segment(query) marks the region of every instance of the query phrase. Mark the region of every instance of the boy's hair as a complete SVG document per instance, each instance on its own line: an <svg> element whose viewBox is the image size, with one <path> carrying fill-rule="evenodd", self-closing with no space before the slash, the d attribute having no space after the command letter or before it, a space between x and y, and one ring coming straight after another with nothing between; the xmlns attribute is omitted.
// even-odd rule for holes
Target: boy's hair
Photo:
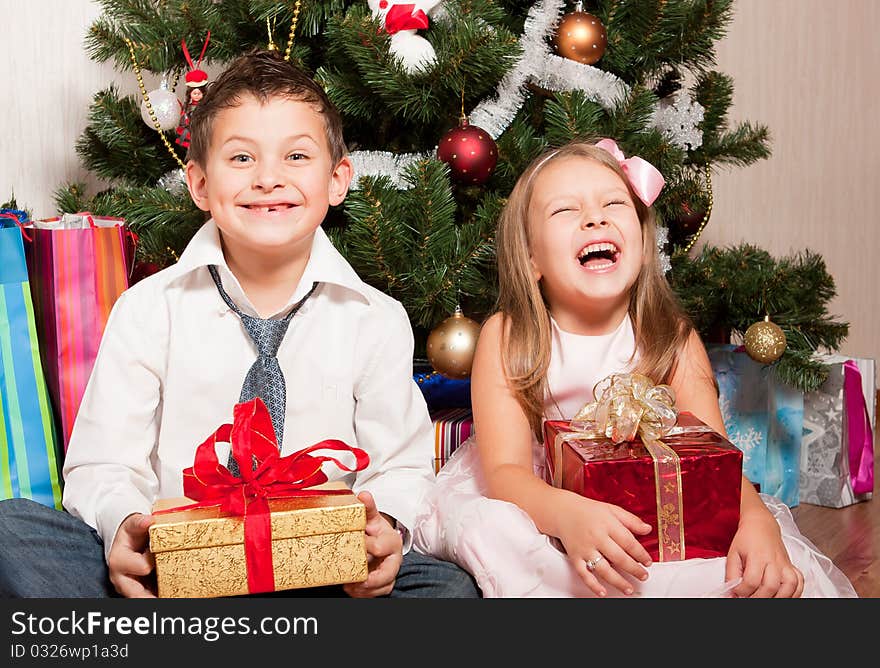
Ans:
<svg viewBox="0 0 880 668"><path fill-rule="evenodd" d="M650 377L655 383L668 382L674 371L677 358L694 327L661 271L658 260L654 209L643 204L633 189L615 156L587 141L578 141L546 152L534 160L519 178L500 217L497 233L497 256L499 292L496 308L504 315L502 344L505 375L538 440L543 440L541 432L547 386L546 377L551 355L551 326L549 313L539 282L535 280L530 259L528 213L537 174L549 163L573 157L596 161L616 173L626 185L641 223L643 244L643 264L630 295L629 313L633 323L637 354L636 371Z"/></svg>
<svg viewBox="0 0 880 668"><path fill-rule="evenodd" d="M282 97L311 104L324 119L327 139L334 168L347 153L343 136L341 116L321 86L303 70L283 58L277 51L253 50L233 60L216 80L207 87L203 98L193 109L190 119L191 135L187 158L203 166L209 150L214 121L220 110L237 106L244 95L252 95L263 104L273 97Z"/></svg>

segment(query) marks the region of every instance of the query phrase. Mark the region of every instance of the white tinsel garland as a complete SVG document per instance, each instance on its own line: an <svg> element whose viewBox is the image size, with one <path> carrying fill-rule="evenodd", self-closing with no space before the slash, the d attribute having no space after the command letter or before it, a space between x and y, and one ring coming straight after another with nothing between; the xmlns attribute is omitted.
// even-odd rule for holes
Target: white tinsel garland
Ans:
<svg viewBox="0 0 880 668"><path fill-rule="evenodd" d="M525 99L527 83L531 81L548 90L560 91L569 90L582 90L590 98L606 108L612 107L624 98L628 89L625 83L614 75L597 68L553 55L547 41L564 9L564 0L540 0L530 9L524 24L524 32L520 39L522 54L518 62L501 81L493 98L482 102L469 115L471 123L483 128L496 140L512 121Z"/></svg>
<svg viewBox="0 0 880 668"><path fill-rule="evenodd" d="M671 263L670 256L666 253L664 248L668 241L668 228L664 226L658 225L656 227L656 243L658 259L658 263L662 272L665 274L671 269Z"/></svg>
<svg viewBox="0 0 880 668"><path fill-rule="evenodd" d="M493 97L479 103L468 116L470 124L483 128L496 141L512 122L525 100L527 83L531 82L547 90L559 91L576 90L584 92L588 98L607 108L611 108L624 99L629 90L626 83L609 72L551 54L547 41L565 7L565 0L538 0L529 10L520 39L523 54L499 84ZM686 91L679 91L674 102L670 104L661 101L654 113L651 123L665 134L671 143L682 148L696 149L701 145L702 134L697 126L703 119L703 108L691 99ZM436 146L433 152L426 154L404 154L396 155L384 152L353 152L351 158L361 167L352 181L352 188L359 188L358 179L362 176L387 175L395 183L402 183L400 171L404 165L436 153Z"/></svg>
<svg viewBox="0 0 880 668"><path fill-rule="evenodd" d="M421 153L398 154L382 151L356 151L349 154L353 166L352 189L359 187L359 179L364 176L388 176L394 185L400 189L407 189L412 186L403 180L403 172L406 167L431 156L431 153Z"/></svg>

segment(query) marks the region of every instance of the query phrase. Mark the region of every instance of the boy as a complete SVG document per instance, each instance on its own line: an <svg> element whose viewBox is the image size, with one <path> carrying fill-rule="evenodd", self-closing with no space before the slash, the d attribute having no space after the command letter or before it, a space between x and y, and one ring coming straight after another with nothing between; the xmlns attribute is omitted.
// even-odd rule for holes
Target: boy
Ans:
<svg viewBox="0 0 880 668"><path fill-rule="evenodd" d="M402 305L361 281L319 228L330 206L343 202L352 174L337 112L318 84L274 52L255 52L236 59L216 81L193 112L186 178L193 201L212 218L197 232L176 264L134 285L115 303L74 428L64 464L66 514L18 499L0 505L0 595L17 596L154 596L152 557L147 548L151 505L156 498L182 496L182 469L192 464L195 448L221 424L230 421L234 403L260 395L268 405L283 455L331 437L368 451L370 466L347 480L367 509L368 580L329 589L352 596L480 596L471 578L457 567L409 550L415 509L433 476L430 466L432 431L426 406L412 377L413 334ZM290 595L316 595L305 588Z"/></svg>

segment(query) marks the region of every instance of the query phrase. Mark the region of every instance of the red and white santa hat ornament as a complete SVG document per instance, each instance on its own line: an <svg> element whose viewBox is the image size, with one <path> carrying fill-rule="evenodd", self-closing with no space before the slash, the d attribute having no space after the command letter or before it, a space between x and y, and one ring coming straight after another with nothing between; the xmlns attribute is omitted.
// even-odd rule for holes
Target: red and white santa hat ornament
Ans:
<svg viewBox="0 0 880 668"><path fill-rule="evenodd" d="M192 88L202 87L207 84L208 74L200 68L203 59L210 39L210 31L208 31L204 44L197 63L194 63L187 48L185 40L181 40L182 49L186 60L190 68L185 77L185 83L187 87Z"/></svg>
<svg viewBox="0 0 880 668"><path fill-rule="evenodd" d="M427 71L436 61L436 54L433 47L429 41L417 34L417 30L426 30L429 26L428 14L440 4L442 0L367 0L374 17L381 18L384 23L384 31L391 35L389 51L399 59L404 70L411 74Z"/></svg>

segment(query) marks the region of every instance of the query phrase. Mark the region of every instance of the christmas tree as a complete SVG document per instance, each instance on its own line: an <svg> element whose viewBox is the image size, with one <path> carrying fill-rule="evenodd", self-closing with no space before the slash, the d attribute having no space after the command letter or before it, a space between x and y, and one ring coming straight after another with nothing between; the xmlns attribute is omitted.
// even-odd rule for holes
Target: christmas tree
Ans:
<svg viewBox="0 0 880 668"><path fill-rule="evenodd" d="M459 307L477 321L491 310L495 298L494 233L497 217L519 173L542 150L578 138L613 137L626 154L643 156L662 172L667 183L657 202L662 260L670 280L704 337L739 332L770 314L789 344L776 366L781 378L809 391L824 380L826 368L810 359L818 348L837 348L848 329L828 316L824 306L836 293L821 257L811 252L778 261L751 245L728 249L706 248L694 259L689 254L711 214L713 170L746 166L770 155L770 132L762 124L728 122L734 82L714 68L714 47L733 17L733 0L595 0L582 7L559 0L417 0L414 5L399 5L389 0L299 0L293 3L258 0L101 0L103 15L90 27L86 47L91 57L139 79L141 96L121 96L113 85L95 95L87 128L75 147L87 167L112 185L92 196L79 184L66 184L55 194L59 209L123 216L140 238L138 271L148 272L173 262L205 218L191 201L181 179L186 150L175 142L184 99L177 103L177 85L200 61L221 64L252 48L275 48L316 76L340 110L356 174L346 203L330 211L324 227L363 279L403 302L416 333L417 356L423 356L429 332ZM471 156L448 151L449 139L468 139ZM161 77L166 84L150 92L147 82Z"/></svg>

